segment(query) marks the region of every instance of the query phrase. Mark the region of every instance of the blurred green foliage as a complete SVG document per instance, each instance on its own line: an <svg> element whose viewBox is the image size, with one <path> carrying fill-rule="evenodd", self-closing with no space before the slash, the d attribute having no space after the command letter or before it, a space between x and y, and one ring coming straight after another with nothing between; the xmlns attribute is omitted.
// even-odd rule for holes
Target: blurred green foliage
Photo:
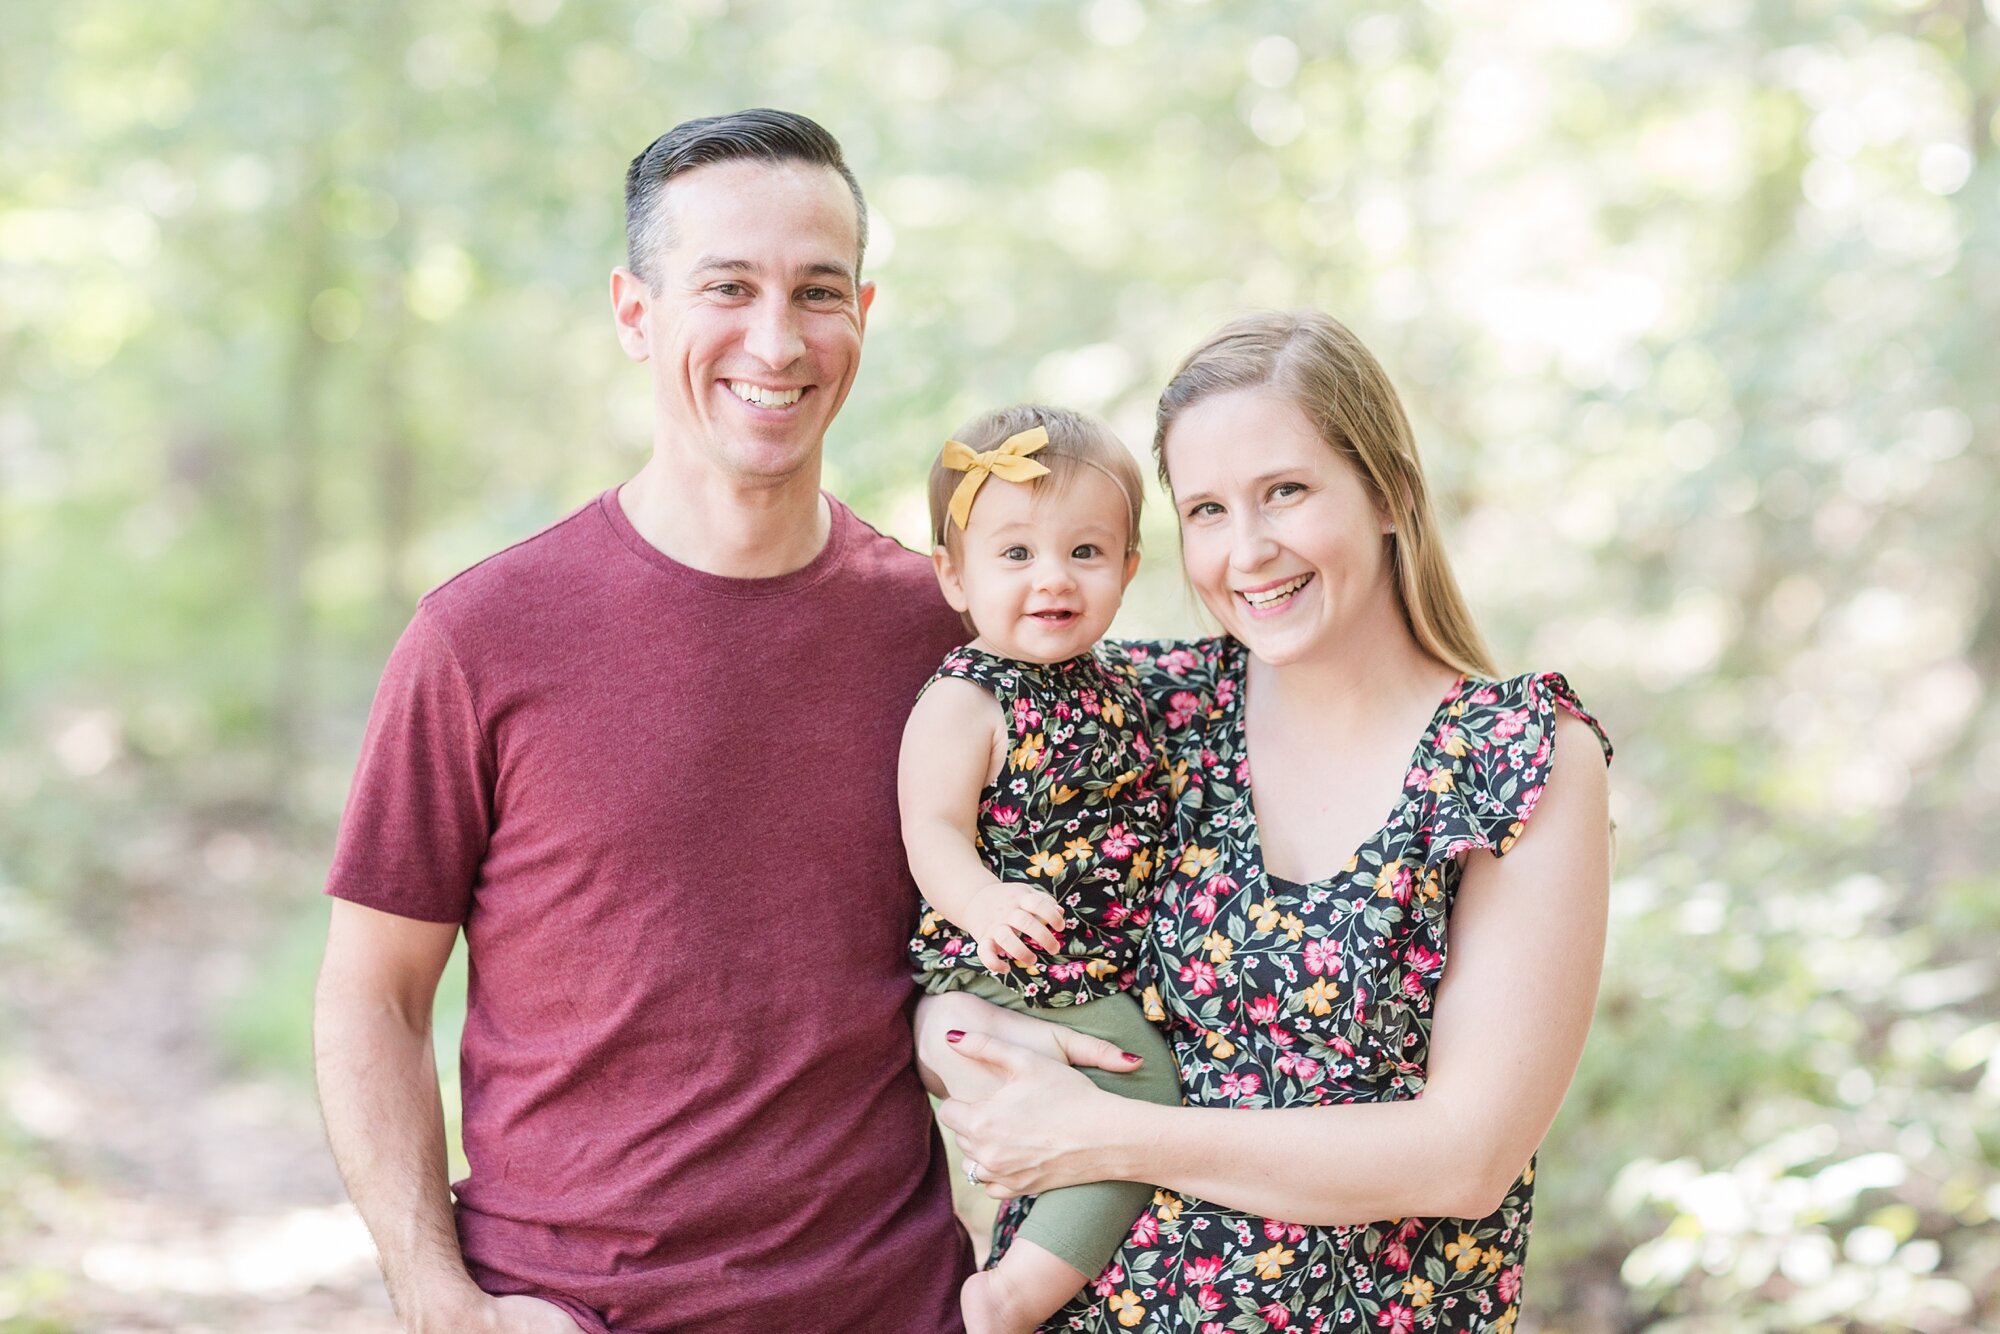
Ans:
<svg viewBox="0 0 2000 1334"><path fill-rule="evenodd" d="M263 923L269 944L216 1021L244 1058L298 1069L313 932L292 925L328 847L374 676L418 592L632 473L648 445L646 386L609 337L604 276L621 255L619 182L630 155L683 117L765 103L813 113L844 139L875 210L868 363L828 446L828 483L891 532L919 541L923 459L965 415L1030 395L1102 412L1143 448L1154 394L1179 355L1218 320L1251 305L1322 305L1367 337L1404 390L1453 525L1461 572L1508 665L1565 669L1619 743L1615 931L1597 1033L1544 1161L1530 1308L1549 1329L1972 1329L2000 1324L2000 887L1993 868L2000 775L2000 548L1992 518L2000 481L2000 36L1979 0L1351 3L861 1L836 8L760 1L72 2L0 10L0 968L39 977L148 900L231 904ZM1192 629L1167 514L1154 507L1146 568L1118 628L1131 634Z"/></svg>

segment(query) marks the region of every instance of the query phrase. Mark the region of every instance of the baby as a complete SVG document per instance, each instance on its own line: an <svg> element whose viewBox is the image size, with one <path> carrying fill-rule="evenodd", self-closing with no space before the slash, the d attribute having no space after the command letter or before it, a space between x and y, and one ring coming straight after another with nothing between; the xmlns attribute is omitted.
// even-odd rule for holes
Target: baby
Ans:
<svg viewBox="0 0 2000 1334"><path fill-rule="evenodd" d="M1130 989L1151 906L1166 809L1154 785L1157 763L1142 704L1123 668L1096 650L1137 567L1142 482L1131 453L1101 425L1072 411L1020 405L982 416L962 429L933 466L929 490L935 567L945 596L977 636L940 665L912 711L901 750L899 787L906 852L926 905L910 951L921 984L932 993L960 990L1109 1040L1145 1061L1135 1074L1083 1071L1111 1092L1168 1104L1180 1102L1172 1052L1146 1021ZM1102 1181L1041 1194L1002 1261L966 1283L961 1301L969 1334L1026 1334L1061 1307L1106 1265L1153 1194L1150 1185Z"/></svg>

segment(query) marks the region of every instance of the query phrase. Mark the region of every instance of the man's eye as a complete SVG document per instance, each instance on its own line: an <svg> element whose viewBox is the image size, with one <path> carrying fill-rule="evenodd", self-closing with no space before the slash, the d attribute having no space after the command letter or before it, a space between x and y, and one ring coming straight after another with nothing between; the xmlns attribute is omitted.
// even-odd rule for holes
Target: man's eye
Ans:
<svg viewBox="0 0 2000 1334"><path fill-rule="evenodd" d="M749 290L746 285L736 282L721 282L713 285L709 290L716 295L729 298L735 298L747 295Z"/></svg>
<svg viewBox="0 0 2000 1334"><path fill-rule="evenodd" d="M804 290L801 295L804 300L813 304L837 304L845 300L845 294L837 289L821 287L813 287Z"/></svg>

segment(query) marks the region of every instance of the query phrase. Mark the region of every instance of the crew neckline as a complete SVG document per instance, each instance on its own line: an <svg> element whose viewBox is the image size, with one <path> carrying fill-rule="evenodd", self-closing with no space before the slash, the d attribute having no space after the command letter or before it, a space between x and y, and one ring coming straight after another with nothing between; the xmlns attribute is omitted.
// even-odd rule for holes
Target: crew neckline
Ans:
<svg viewBox="0 0 2000 1334"><path fill-rule="evenodd" d="M809 589L838 569L857 519L840 500L822 489L820 494L829 507L829 533L821 548L807 564L782 574L765 577L737 578L703 571L671 558L640 534L618 500L622 485L609 488L599 496L598 508L623 546L658 572L690 590L721 597L757 599L791 595Z"/></svg>

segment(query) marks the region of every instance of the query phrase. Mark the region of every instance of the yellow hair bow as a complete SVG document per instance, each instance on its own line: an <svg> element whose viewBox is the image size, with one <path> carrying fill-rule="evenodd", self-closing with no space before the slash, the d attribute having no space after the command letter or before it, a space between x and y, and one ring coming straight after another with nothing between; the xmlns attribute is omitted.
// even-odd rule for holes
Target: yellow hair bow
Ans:
<svg viewBox="0 0 2000 1334"><path fill-rule="evenodd" d="M1049 473L1047 466L1026 457L1045 447L1049 441L1046 429L1039 426L1011 435L996 448L976 453L969 447L955 440L947 440L940 459L944 466L967 474L953 493L948 508L949 517L964 532L975 495L989 474L1011 482L1026 482Z"/></svg>

